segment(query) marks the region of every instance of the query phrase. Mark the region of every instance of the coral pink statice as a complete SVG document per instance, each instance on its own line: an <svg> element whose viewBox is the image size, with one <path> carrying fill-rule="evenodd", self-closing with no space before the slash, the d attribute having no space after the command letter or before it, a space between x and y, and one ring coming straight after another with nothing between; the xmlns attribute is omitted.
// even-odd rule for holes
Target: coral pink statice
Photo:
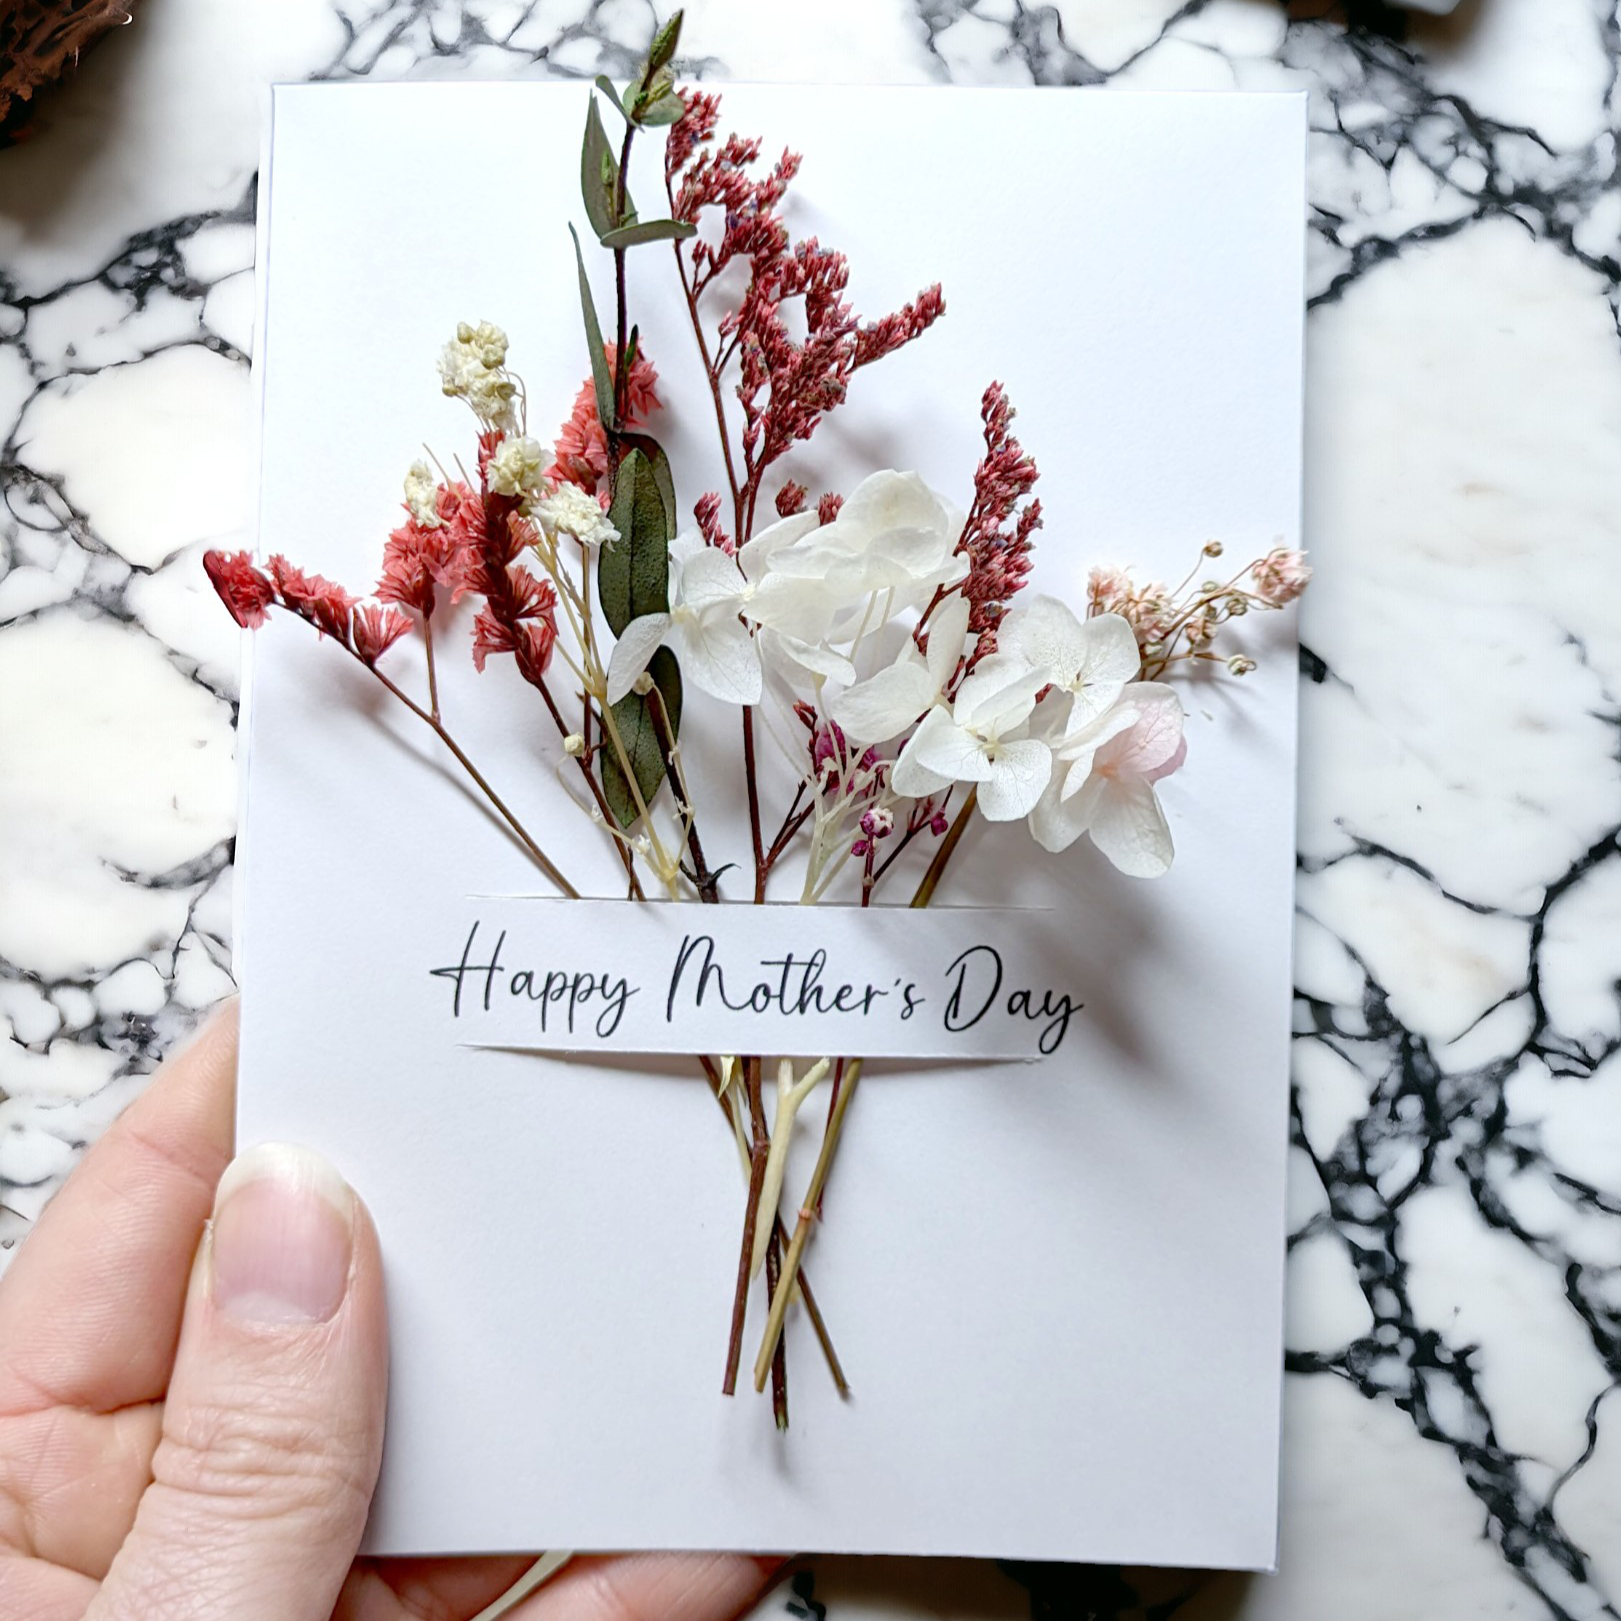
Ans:
<svg viewBox="0 0 1621 1621"><path fill-rule="evenodd" d="M266 621L268 607L276 601L275 588L246 552L229 553L211 549L204 557L205 569L217 593L239 626L245 629L256 629Z"/></svg>
<svg viewBox="0 0 1621 1621"><path fill-rule="evenodd" d="M555 482L569 482L602 499L608 492L609 456L606 434L599 419L593 380L588 377L578 390L570 416L560 428L555 442L552 462L544 475ZM660 403L657 388L657 371L640 351L633 360L624 386L625 429L634 431L643 425ZM617 347L611 341L603 346L611 375L617 366Z"/></svg>

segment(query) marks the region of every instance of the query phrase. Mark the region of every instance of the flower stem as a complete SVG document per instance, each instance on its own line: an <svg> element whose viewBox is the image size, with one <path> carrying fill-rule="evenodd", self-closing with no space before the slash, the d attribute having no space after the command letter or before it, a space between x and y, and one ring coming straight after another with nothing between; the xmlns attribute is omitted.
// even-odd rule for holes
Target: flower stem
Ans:
<svg viewBox="0 0 1621 1621"><path fill-rule="evenodd" d="M453 738L438 718L413 700L385 674L356 656L376 679L434 732L503 819L547 878L568 898L580 898L580 893L547 856Z"/></svg>
<svg viewBox="0 0 1621 1621"><path fill-rule="evenodd" d="M929 905L939 881L961 840L977 804L977 787L971 787L955 818L936 851L910 904L914 908L921 908Z"/></svg>
<svg viewBox="0 0 1621 1621"><path fill-rule="evenodd" d="M745 772L755 875L754 904L763 904L768 870L765 861L759 793L756 769L756 755L754 735L753 706L745 705L742 709L742 726Z"/></svg>
<svg viewBox="0 0 1621 1621"><path fill-rule="evenodd" d="M864 1062L858 1057L845 1066L837 1097L831 1111L823 1140L779 1276L774 1285L764 1338L754 1368L755 1389L761 1392L781 1345L782 1330L790 1296L823 1192L848 1109L861 1077Z"/></svg>
<svg viewBox="0 0 1621 1621"><path fill-rule="evenodd" d="M685 822L688 847L693 865L693 883L702 902L713 904L719 902L718 889L719 876L708 867L698 830L696 812L677 752L677 747L662 693L655 683L649 690L649 712L652 716L665 762L667 779L678 806L685 808L681 818Z"/></svg>

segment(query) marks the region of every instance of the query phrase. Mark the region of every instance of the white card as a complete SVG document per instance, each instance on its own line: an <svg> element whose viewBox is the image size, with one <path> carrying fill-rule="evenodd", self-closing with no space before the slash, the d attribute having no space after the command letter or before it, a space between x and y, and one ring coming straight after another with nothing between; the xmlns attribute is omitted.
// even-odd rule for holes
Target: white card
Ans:
<svg viewBox="0 0 1621 1621"><path fill-rule="evenodd" d="M1189 760L1161 789L1179 850L1172 872L1152 884L1120 877L1086 843L1052 859L1019 826L973 829L940 896L950 906L1039 908L1058 928L1051 975L1087 1003L1050 1059L1006 1066L895 1058L874 1064L853 1106L806 1265L855 1393L837 1397L798 1309L788 1323L791 1430L778 1434L764 1399L719 1395L744 1196L735 1146L690 1059L565 1056L474 1047L447 1025L425 969L457 960L471 897L532 893L533 872L415 723L308 628L278 619L255 637L247 727L239 950L244 987L241 1140L303 1139L333 1157L371 1205L386 1251L394 1354L387 1450L369 1538L374 1552L713 1547L954 1554L1254 1568L1272 1564L1275 1538L1293 853L1295 657L1284 615L1244 625L1254 675L1187 687ZM792 472L818 491L900 464L965 506L979 452L980 391L1001 378L1042 472L1036 583L1076 602L1095 562L1177 579L1211 536L1236 564L1299 537L1303 97L771 87L725 87L722 126L805 152L788 223L849 253L855 307L876 317L939 279L948 313L925 337L863 375ZM505 325L539 436L565 417L586 361L567 223L577 217L583 86L443 84L280 88L267 173L261 545L363 590L374 580L405 467L421 450L468 456L469 418L438 392L433 359L458 319ZM619 894L619 865L562 794L557 737L509 666L476 677L464 660L445 663L441 696L466 747L591 893ZM684 507L721 482L713 426L667 250L632 252L632 300L669 406L659 425ZM683 738L698 783L735 782L735 715L694 695ZM705 803L705 840L730 860L748 849L741 806ZM650 151L632 186L649 215L660 189ZM608 256L588 247L600 307L612 307ZM816 1131L793 1155L787 1186L804 1188Z"/></svg>

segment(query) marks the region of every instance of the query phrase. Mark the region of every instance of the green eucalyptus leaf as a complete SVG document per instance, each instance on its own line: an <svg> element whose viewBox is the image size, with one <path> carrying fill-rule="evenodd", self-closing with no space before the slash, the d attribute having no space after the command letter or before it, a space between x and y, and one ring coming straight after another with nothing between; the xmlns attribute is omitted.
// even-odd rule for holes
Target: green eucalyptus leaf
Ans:
<svg viewBox="0 0 1621 1621"><path fill-rule="evenodd" d="M610 79L605 75L598 75L594 81L596 86L623 117L628 117L625 107L617 90Z"/></svg>
<svg viewBox="0 0 1621 1621"><path fill-rule="evenodd" d="M577 233L571 223L569 229L575 246L583 318L590 357L593 381L599 418L606 431L613 431L618 423L614 410L613 380L608 368L603 339Z"/></svg>
<svg viewBox="0 0 1621 1621"><path fill-rule="evenodd" d="M670 461L662 448L650 435L635 433L621 436L622 442L628 447L641 453L651 465L652 476L664 505L667 542L674 540L677 528L677 504Z"/></svg>
<svg viewBox="0 0 1621 1621"><path fill-rule="evenodd" d="M609 232L601 238L602 246L616 251L645 243L686 239L694 234L696 226L688 222L670 218L627 224Z"/></svg>
<svg viewBox="0 0 1621 1621"><path fill-rule="evenodd" d="M595 96L589 102L581 159L581 177L583 200L588 220L599 239L619 225L616 210L618 167L601 120Z"/></svg>
<svg viewBox="0 0 1621 1621"><path fill-rule="evenodd" d="M610 629L619 636L630 621L647 614L669 611L669 544L673 534L674 512L673 487L666 455L651 439L640 435L617 466L609 516L620 539L602 552L598 572L598 596Z"/></svg>
<svg viewBox="0 0 1621 1621"><path fill-rule="evenodd" d="M632 767L643 802L651 806L667 775L660 729L654 717L652 697L630 693L612 708L615 723ZM638 818L636 800L610 743L601 753L604 798L621 827L630 827ZM664 703L673 737L678 736L682 704L682 684L678 663L668 648L659 648L650 663L649 672Z"/></svg>
<svg viewBox="0 0 1621 1621"><path fill-rule="evenodd" d="M640 81L644 84L650 83L653 76L670 63L677 49L684 15L683 11L678 9L656 32L650 47L647 62Z"/></svg>
<svg viewBox="0 0 1621 1621"><path fill-rule="evenodd" d="M609 628L618 636L635 617L669 610L669 545L674 533L676 508L673 481L667 456L650 436L635 435L616 471L610 517L620 536L616 543L602 552L598 570L598 595ZM644 802L650 804L665 778L665 757L651 697L630 693L613 707L613 715ZM664 702L672 738L678 736L682 695L679 665L668 649L659 649L648 669ZM615 753L610 747L601 754L604 798L623 827L636 820L635 798Z"/></svg>
<svg viewBox="0 0 1621 1621"><path fill-rule="evenodd" d="M672 89L645 102L639 110L635 122L644 127L664 126L676 123L685 113L685 105L681 96Z"/></svg>

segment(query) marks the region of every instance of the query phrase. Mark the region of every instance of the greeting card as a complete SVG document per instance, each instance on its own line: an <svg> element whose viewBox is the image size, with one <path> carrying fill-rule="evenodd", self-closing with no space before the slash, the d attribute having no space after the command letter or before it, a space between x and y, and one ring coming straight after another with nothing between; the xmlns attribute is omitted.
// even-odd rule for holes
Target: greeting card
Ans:
<svg viewBox="0 0 1621 1621"><path fill-rule="evenodd" d="M1274 1555L1290 954L1300 422L1303 106L1299 98L680 85L667 32L631 82L279 88L262 193L261 513L254 553L209 556L216 589L253 638L244 710L239 949L244 993L240 1135L310 1141L345 1168L383 1233L394 1351L387 1453L369 1539L375 1552L723 1546L1264 1566Z"/></svg>

